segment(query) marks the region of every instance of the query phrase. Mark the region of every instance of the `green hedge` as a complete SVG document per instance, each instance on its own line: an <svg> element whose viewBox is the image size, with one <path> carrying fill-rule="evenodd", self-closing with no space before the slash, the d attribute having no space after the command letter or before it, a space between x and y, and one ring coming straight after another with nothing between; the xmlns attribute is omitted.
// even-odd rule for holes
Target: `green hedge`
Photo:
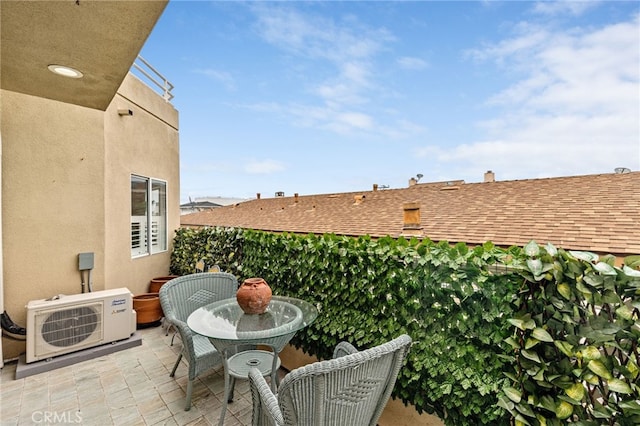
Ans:
<svg viewBox="0 0 640 426"><path fill-rule="evenodd" d="M637 257L624 259L627 264L620 268L614 266L614 258L608 255L601 259L591 253L559 250L551 245L540 247L533 242L524 247L524 256L518 260L522 264L516 265L524 278L519 290L516 303L519 308L515 316L508 319L514 334L506 341L513 349L508 359L515 370L505 372L512 382L499 402L513 417L517 425L560 425L569 421L582 425L640 425L640 354L638 349L640 300L640 272L631 267L640 263Z"/></svg>
<svg viewBox="0 0 640 426"><path fill-rule="evenodd" d="M346 340L361 348L373 346L403 333L410 334L414 342L394 390L394 396L414 405L419 412L435 413L448 425L513 424L529 417L519 411L524 405L515 403L508 395L516 398L514 381L523 381L516 359L521 350L514 347L514 319L523 316L523 285L531 275L531 255L516 247L505 250L488 243L472 249L463 244L434 243L428 240L380 238L279 234L229 228L207 228L199 230L180 229L175 237L171 271L180 274L193 272L195 263L203 258L208 265L216 263L242 280L252 276L264 277L275 294L299 297L316 304L321 312L314 324L296 335L291 344L322 359L330 357L337 342Z"/></svg>
<svg viewBox="0 0 640 426"><path fill-rule="evenodd" d="M171 255L170 274L185 275L195 272L197 262L202 261L207 268L217 264L224 271L228 272L240 277L242 269L243 230L236 228L205 228L199 230L179 227L174 238L174 246Z"/></svg>

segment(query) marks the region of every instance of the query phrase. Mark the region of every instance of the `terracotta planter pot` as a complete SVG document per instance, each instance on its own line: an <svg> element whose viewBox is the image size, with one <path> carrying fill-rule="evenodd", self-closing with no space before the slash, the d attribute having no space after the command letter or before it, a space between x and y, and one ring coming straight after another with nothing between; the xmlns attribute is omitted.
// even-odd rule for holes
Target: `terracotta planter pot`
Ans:
<svg viewBox="0 0 640 426"><path fill-rule="evenodd" d="M264 279L260 278L248 278L243 283L238 290L236 295L237 301L245 314L249 314L251 315L264 313L271 300L272 293L271 289Z"/></svg>
<svg viewBox="0 0 640 426"><path fill-rule="evenodd" d="M159 292L161 287L167 282L173 279L178 277L178 275L168 275L170 276L157 277L150 280L149 287L149 293L157 293Z"/></svg>
<svg viewBox="0 0 640 426"><path fill-rule="evenodd" d="M178 277L178 275L171 275L167 276L157 277L150 280L148 293L159 293L160 289L164 284L173 279ZM161 313L163 317L165 315L160 307Z"/></svg>
<svg viewBox="0 0 640 426"><path fill-rule="evenodd" d="M133 296L133 307L136 312L136 321L138 325L147 325L160 321L163 315L158 294L159 293L147 293Z"/></svg>

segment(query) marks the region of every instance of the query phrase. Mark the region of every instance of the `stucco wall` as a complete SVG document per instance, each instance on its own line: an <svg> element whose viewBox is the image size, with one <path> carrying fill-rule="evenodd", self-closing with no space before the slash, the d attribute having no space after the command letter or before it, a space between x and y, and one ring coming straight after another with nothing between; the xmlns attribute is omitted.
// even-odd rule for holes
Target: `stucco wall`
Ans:
<svg viewBox="0 0 640 426"><path fill-rule="evenodd" d="M26 304L29 300L47 298L59 294L72 294L81 292L81 276L78 270L78 252L95 252L96 265L93 274L94 290L104 289L104 149L103 112L3 90L1 94L2 110L2 209L4 277L4 306L13 320L22 325L26 324ZM3 345L4 359L15 357L24 349L24 344L6 341Z"/></svg>
<svg viewBox="0 0 640 426"><path fill-rule="evenodd" d="M135 294L147 293L149 281L154 277L167 275L169 271L171 244L175 230L179 225L179 160L178 113L172 106L134 76L129 73L105 114L105 172L106 220L105 251L106 285L110 288L126 286ZM167 252L131 259L130 240L130 174L135 174L167 181L167 190L169 245ZM134 113L130 116L119 116L117 109L129 109Z"/></svg>
<svg viewBox="0 0 640 426"><path fill-rule="evenodd" d="M4 277L4 307L16 324L26 325L26 305L29 300L48 298L58 294L75 294L81 292L81 275L78 269L78 253L95 252L95 262L92 276L93 290L127 287L135 294L146 292L149 279L168 274L171 247L164 253L131 260L130 241L130 175L134 173L168 181L169 244L179 223L178 111L130 74L105 112L4 90L0 93L2 148L2 216ZM25 349L24 343L2 338L2 359L17 358ZM117 108L131 108L134 116L118 116Z"/></svg>

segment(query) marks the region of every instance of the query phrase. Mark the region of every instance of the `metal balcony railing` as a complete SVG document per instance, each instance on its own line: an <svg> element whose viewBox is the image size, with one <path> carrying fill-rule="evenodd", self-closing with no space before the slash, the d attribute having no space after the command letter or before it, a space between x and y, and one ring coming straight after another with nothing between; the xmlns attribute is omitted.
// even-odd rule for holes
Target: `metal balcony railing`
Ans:
<svg viewBox="0 0 640 426"><path fill-rule="evenodd" d="M141 76L146 77L147 83L151 83L151 87L159 89L159 92L166 102L168 102L172 100L174 96L171 92L174 87L170 82L142 57L138 55L132 66L133 69L139 72Z"/></svg>

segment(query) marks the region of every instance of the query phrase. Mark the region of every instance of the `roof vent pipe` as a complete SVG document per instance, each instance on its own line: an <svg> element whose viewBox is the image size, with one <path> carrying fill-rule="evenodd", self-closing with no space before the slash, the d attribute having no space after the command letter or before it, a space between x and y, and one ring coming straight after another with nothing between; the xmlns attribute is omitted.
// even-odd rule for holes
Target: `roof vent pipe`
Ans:
<svg viewBox="0 0 640 426"><path fill-rule="evenodd" d="M375 184L374 182L373 187L373 191L377 191L378 189L378 184Z"/></svg>
<svg viewBox="0 0 640 426"><path fill-rule="evenodd" d="M259 193L258 194L257 192L256 197L258 200L261 198L261 194Z"/></svg>
<svg viewBox="0 0 640 426"><path fill-rule="evenodd" d="M485 172L484 177L484 182L487 183L495 182L495 174L493 171L489 170L490 171Z"/></svg>

